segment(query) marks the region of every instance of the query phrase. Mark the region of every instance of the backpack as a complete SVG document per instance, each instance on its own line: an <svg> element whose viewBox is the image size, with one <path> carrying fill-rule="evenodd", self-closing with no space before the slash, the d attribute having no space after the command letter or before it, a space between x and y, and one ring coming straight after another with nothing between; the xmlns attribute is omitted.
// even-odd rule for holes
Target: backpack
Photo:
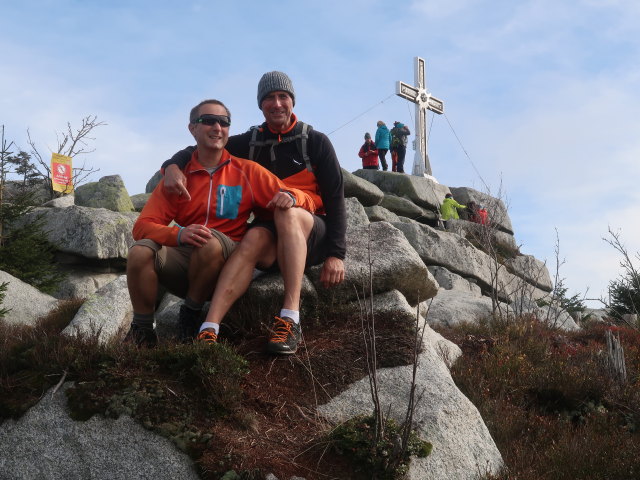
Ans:
<svg viewBox="0 0 640 480"><path fill-rule="evenodd" d="M401 138L406 136L406 134L403 128L394 127L390 132L391 136L391 146L394 147L404 145L403 138Z"/></svg>
<svg viewBox="0 0 640 480"><path fill-rule="evenodd" d="M307 149L307 141L309 136L309 132L314 128L311 125L298 121L298 124L302 127L298 133L294 135L286 137L280 141L276 139L262 140L258 140L258 133L262 133L261 125L251 127L252 134L250 142L249 157L250 160L255 160L256 147L261 148L261 147L270 146L270 157L273 170L276 159L274 148L278 145L295 141L297 145L298 152L302 157L309 172L313 172Z"/></svg>

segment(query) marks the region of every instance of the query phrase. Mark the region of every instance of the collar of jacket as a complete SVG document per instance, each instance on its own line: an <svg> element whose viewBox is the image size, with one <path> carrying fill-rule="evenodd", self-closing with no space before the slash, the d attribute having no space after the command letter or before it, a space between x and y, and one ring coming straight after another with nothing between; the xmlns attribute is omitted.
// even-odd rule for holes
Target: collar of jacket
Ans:
<svg viewBox="0 0 640 480"><path fill-rule="evenodd" d="M198 171L206 171L208 167L204 167L199 161L198 149L196 149L192 154L191 159L186 169L187 173L192 173ZM231 161L231 155L225 148L222 153L221 158L218 164L214 167L216 171Z"/></svg>
<svg viewBox="0 0 640 480"><path fill-rule="evenodd" d="M263 130L267 130L273 134L277 135L278 137L278 141L282 141L282 135L286 135L294 130L298 123L297 117L293 112L291 115L291 120L292 120L291 124L286 130L282 131L276 131L272 129L271 128L265 121L264 125Z"/></svg>

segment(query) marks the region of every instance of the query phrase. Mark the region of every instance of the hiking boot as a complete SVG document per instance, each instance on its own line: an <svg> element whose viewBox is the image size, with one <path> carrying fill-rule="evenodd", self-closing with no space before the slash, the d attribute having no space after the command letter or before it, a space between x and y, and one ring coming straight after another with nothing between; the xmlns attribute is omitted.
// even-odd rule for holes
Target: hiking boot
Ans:
<svg viewBox="0 0 640 480"><path fill-rule="evenodd" d="M197 311L187 308L184 304L180 306L178 321L178 340L184 343L194 340L198 334L201 323L200 320L201 311Z"/></svg>
<svg viewBox="0 0 640 480"><path fill-rule="evenodd" d="M198 334L196 339L197 341L209 344L216 344L218 335L216 333L214 329L210 328L205 328Z"/></svg>
<svg viewBox="0 0 640 480"><path fill-rule="evenodd" d="M301 338L301 329L300 325L293 322L290 318L286 317L281 318L276 316L274 324L272 328L272 333L267 346L267 352L274 354L281 354L286 355L295 353Z"/></svg>
<svg viewBox="0 0 640 480"><path fill-rule="evenodd" d="M135 324L131 324L130 330L125 337L124 342L129 343L133 343L139 347L143 347L152 348L156 346L158 342L157 334L153 326L142 326Z"/></svg>

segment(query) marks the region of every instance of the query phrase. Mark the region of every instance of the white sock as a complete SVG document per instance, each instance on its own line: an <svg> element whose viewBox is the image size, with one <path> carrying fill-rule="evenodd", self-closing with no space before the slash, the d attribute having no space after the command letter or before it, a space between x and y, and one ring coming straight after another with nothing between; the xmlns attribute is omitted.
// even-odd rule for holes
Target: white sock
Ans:
<svg viewBox="0 0 640 480"><path fill-rule="evenodd" d="M210 328L214 330L217 336L219 332L219 324L211 322L203 322L201 326L199 332L201 332L205 329Z"/></svg>
<svg viewBox="0 0 640 480"><path fill-rule="evenodd" d="M287 317L293 320L294 323L297 324L300 322L300 318L299 311L295 311L286 309L281 309L280 313L280 317Z"/></svg>

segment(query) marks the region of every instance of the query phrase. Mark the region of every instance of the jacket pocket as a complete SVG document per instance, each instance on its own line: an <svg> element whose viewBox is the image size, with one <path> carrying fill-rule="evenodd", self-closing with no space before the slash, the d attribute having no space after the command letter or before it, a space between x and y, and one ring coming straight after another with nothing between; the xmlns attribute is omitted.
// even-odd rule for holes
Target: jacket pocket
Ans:
<svg viewBox="0 0 640 480"><path fill-rule="evenodd" d="M216 216L219 218L233 219L237 218L242 197L242 186L234 186L218 185L216 195L217 204L216 211Z"/></svg>

